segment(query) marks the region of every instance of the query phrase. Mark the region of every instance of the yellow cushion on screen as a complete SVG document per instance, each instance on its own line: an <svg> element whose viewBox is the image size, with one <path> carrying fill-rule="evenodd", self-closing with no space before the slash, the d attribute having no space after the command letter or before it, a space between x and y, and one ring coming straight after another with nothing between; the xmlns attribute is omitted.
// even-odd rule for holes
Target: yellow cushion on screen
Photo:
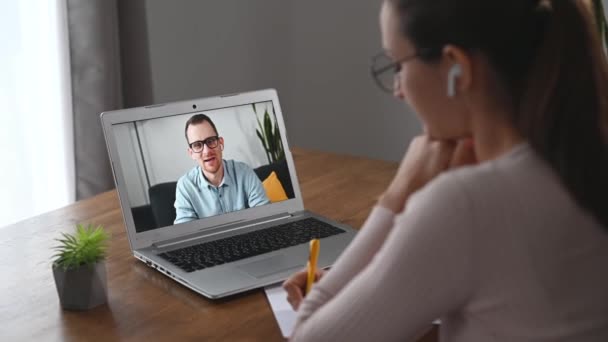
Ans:
<svg viewBox="0 0 608 342"><path fill-rule="evenodd" d="M271 173L262 183L268 198L271 202L277 202L289 199L288 198L284 189L282 185L275 172L276 171L272 171Z"/></svg>

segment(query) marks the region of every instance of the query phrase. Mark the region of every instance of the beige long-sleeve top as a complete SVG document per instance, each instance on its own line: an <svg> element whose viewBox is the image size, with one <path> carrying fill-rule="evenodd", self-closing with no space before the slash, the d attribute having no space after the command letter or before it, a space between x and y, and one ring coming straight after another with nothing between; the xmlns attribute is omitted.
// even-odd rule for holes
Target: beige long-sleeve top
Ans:
<svg viewBox="0 0 608 342"><path fill-rule="evenodd" d="M521 341L608 341L608 231L575 203L549 167L539 159L528 145L522 144L498 159L443 174L409 199L405 213L395 216L390 210L376 206L361 230L330 271L313 289L301 305L292 340L297 341L408 341L437 318L441 318L440 341L458 342Z"/></svg>

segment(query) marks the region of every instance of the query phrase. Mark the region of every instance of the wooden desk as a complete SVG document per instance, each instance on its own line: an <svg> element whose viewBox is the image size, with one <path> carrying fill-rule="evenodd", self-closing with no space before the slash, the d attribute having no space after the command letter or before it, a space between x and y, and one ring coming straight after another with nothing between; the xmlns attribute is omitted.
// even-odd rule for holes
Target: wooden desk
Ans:
<svg viewBox="0 0 608 342"><path fill-rule="evenodd" d="M208 300L137 261L130 252L116 193L111 191L52 212L0 229L0 272L2 279L0 287L0 341L155 341L159 340L176 341L192 340L203 341L283 341L282 337L262 289L218 301ZM357 228L361 226L379 196L391 179L398 165L394 163L298 149L293 149L294 157L305 205L310 210ZM52 246L57 244L54 239L60 237L59 232L72 232L76 223L103 224L111 233L107 262L108 288L108 304L86 312L63 311L60 307L51 269ZM418 340L427 342L437 341L437 329L432 328Z"/></svg>

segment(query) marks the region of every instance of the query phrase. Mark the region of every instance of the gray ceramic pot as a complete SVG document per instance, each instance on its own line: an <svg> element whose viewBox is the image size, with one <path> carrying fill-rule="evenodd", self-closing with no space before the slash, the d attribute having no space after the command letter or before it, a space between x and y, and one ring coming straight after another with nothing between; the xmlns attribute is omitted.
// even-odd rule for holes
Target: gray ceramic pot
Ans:
<svg viewBox="0 0 608 342"><path fill-rule="evenodd" d="M61 305L64 309L71 310L87 310L107 302L107 286L105 266L105 262L102 261L95 264L82 266L76 269L70 269L66 271L62 268L53 266L53 273Z"/></svg>

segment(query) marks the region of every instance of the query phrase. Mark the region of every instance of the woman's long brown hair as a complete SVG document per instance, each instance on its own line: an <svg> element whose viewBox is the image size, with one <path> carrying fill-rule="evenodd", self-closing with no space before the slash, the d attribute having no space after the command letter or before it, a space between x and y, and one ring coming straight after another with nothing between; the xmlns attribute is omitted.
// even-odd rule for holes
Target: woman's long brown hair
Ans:
<svg viewBox="0 0 608 342"><path fill-rule="evenodd" d="M429 62L437 61L442 47L447 44L453 44L468 50L483 53L496 70L516 110L510 120L532 147L555 171L572 197L608 230L608 65L602 41L594 23L591 13L582 0L558 0L546 1L524 0L492 1L484 0L389 0L400 13L403 34L419 48L437 53L422 55Z"/></svg>

